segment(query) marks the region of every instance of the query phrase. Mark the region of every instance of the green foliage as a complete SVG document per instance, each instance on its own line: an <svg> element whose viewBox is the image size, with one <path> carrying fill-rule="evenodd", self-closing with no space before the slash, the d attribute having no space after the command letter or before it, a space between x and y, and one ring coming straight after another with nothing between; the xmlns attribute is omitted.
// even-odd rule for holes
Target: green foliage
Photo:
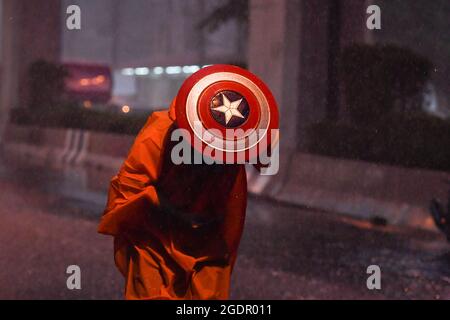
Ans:
<svg viewBox="0 0 450 320"><path fill-rule="evenodd" d="M11 110L11 122L21 125L31 125L45 127L73 128L122 134L136 135L144 125L148 117L146 114L123 114L116 112L107 112L82 108L76 104L64 104L56 107L48 108L42 108L38 111L25 108L17 108Z"/></svg>
<svg viewBox="0 0 450 320"><path fill-rule="evenodd" d="M450 171L450 121L419 114L407 117L397 113L382 117L367 126L340 123L332 121L323 121L310 127L309 132L309 152L330 156L384 163L394 165Z"/></svg>
<svg viewBox="0 0 450 320"><path fill-rule="evenodd" d="M346 107L353 122L361 124L367 124L377 120L381 116L392 111L404 112L419 111L421 102L420 93L429 77L432 65L427 59L417 55L408 49L390 45L379 45L373 46L358 44L349 47L343 51L340 71Z"/></svg>
<svg viewBox="0 0 450 320"><path fill-rule="evenodd" d="M29 99L26 108L16 108L11 110L11 122L22 125L31 125L44 127L75 128L88 130L109 132L123 134L129 134L136 135L145 123L148 115L135 113L125 114L117 112L117 108L113 106L106 106L110 111L104 111L82 108L76 101L67 101L64 97L64 82L68 74L67 70L61 65L48 62L42 60L38 60L31 64L28 71Z"/></svg>
<svg viewBox="0 0 450 320"><path fill-rule="evenodd" d="M309 152L323 155L410 167L450 171L450 121L433 118L421 112L421 93L430 75L432 64L426 59L405 48L389 45L379 45L373 46L357 44L349 47L343 52L340 68L340 74L347 111L350 117L349 122L326 120L309 127Z"/></svg>
<svg viewBox="0 0 450 320"><path fill-rule="evenodd" d="M249 12L249 0L228 0L226 3L218 7L210 14L204 19L199 23L199 28L203 29L207 29L209 31L214 31L218 29L221 25L225 23L231 19L236 19L247 24Z"/></svg>
<svg viewBox="0 0 450 320"><path fill-rule="evenodd" d="M33 109L51 108L61 103L64 90L64 81L68 74L67 70L61 65L48 62L44 60L38 60L31 64L28 70L29 99L28 106Z"/></svg>
<svg viewBox="0 0 450 320"><path fill-rule="evenodd" d="M382 29L377 31L375 36L378 41L387 42L394 42L400 45L410 47L433 60L438 68L448 69L448 63L450 55L450 42L448 30L450 30L450 1L446 0L416 0L412 1L398 0L379 0L377 4L382 8Z"/></svg>

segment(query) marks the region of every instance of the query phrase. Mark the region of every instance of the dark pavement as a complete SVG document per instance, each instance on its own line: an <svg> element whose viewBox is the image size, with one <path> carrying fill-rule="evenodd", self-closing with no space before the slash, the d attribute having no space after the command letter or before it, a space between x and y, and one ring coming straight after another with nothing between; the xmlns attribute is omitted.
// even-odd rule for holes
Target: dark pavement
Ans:
<svg viewBox="0 0 450 320"><path fill-rule="evenodd" d="M329 213L314 211L251 197L249 201L246 224L232 283L232 298L239 299L450 299L450 246L440 234L390 226L374 226L367 222ZM95 233L104 195L76 189L76 185L59 173L47 172L41 169L17 168L1 165L0 173L0 299L121 299L123 279L114 266L112 252L112 239ZM66 267L73 264L80 265L82 290L68 290L66 286ZM373 263L381 267L381 290L368 290L366 286L366 268Z"/></svg>

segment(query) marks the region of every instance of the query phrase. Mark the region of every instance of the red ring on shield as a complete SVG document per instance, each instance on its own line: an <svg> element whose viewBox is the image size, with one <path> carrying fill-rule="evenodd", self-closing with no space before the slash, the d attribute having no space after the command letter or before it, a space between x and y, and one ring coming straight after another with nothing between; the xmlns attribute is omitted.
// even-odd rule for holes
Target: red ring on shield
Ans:
<svg viewBox="0 0 450 320"><path fill-rule="evenodd" d="M203 154L206 148L211 146L208 142L197 136L192 125L192 117L199 119L205 129L224 129L209 113L210 99L219 92L227 90L236 92L245 97L251 109L258 109L255 115L249 114L248 119L237 128L251 128L250 123L257 130L262 129L264 132L263 139L245 149L227 149L223 152L233 152L235 159L243 155L247 162L255 156L267 151L263 149L271 148L272 134L272 129L276 129L276 138L273 142L278 143L279 116L276 102L268 87L257 77L248 71L238 67L229 65L213 65L201 69L185 80L178 93L175 106L176 120L178 127L187 131L189 135L185 137L197 151ZM221 152L217 157L213 152L210 156L216 160L222 161L224 156ZM220 89L220 83L226 85ZM225 79L220 77L226 73Z"/></svg>

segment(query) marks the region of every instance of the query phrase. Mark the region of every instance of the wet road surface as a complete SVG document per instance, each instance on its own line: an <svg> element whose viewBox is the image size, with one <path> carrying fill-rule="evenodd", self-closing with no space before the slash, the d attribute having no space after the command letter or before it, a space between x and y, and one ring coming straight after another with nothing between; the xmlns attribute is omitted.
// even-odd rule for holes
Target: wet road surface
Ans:
<svg viewBox="0 0 450 320"><path fill-rule="evenodd" d="M450 299L450 246L440 234L403 228L373 226L368 222L251 197L249 201L246 224L233 277L231 298L240 299ZM96 233L97 222L105 199L105 193L81 190L73 180L78 178L76 173L70 178L57 172L49 172L36 168L24 168L0 165L0 299L122 299L123 279L114 266L112 254L112 239ZM66 267L73 264L81 267L81 290L69 290L66 286ZM374 264L381 267L381 290L368 290L366 286L366 268Z"/></svg>

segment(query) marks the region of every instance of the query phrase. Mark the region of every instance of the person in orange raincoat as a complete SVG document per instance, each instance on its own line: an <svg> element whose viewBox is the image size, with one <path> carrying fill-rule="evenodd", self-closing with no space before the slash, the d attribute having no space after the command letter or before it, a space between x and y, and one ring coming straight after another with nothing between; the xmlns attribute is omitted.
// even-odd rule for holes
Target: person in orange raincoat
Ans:
<svg viewBox="0 0 450 320"><path fill-rule="evenodd" d="M238 247L243 229L246 208L247 190L245 168L243 164L184 165L174 165L169 155L174 144L170 138L170 134L176 127L174 101L169 110L153 113L138 135L118 174L111 181L107 205L97 231L114 237L114 255L116 265L125 278L125 299L228 299L231 273L236 259Z"/></svg>

